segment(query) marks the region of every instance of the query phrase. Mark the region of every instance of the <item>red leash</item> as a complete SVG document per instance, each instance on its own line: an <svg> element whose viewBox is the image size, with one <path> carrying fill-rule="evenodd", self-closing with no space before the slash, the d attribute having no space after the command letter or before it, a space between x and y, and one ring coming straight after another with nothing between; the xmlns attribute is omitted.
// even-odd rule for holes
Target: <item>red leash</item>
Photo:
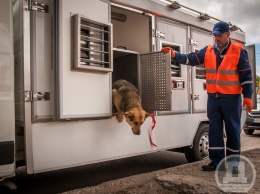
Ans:
<svg viewBox="0 0 260 194"><path fill-rule="evenodd" d="M153 143L152 136L152 132L155 127L156 123L155 116L154 115L154 111L151 112L152 121L153 123L152 128L149 134L150 138L150 141L151 145L157 147L157 145Z"/></svg>

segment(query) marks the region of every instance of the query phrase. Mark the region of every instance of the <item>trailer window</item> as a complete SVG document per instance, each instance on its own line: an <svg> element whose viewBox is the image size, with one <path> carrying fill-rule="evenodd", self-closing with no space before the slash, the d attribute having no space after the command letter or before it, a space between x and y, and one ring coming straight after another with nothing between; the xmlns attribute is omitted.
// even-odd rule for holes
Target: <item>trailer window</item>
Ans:
<svg viewBox="0 0 260 194"><path fill-rule="evenodd" d="M171 63L171 77L181 77L181 72L180 63L174 60L172 60ZM163 42L162 47L170 47L174 50L180 52L181 52L180 46L171 45L166 43L164 43Z"/></svg>

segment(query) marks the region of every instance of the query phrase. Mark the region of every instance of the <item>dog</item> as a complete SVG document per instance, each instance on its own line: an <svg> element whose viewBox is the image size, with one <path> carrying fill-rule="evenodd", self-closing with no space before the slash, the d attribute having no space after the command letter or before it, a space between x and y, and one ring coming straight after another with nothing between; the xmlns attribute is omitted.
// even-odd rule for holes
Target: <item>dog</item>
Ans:
<svg viewBox="0 0 260 194"><path fill-rule="evenodd" d="M138 91L134 85L127 81L122 79L114 82L112 86L112 100L117 112L117 116L116 117L120 124L123 120L123 115L125 115L126 120L128 124L132 127L132 132L136 135L140 135L141 130L141 126L144 122L147 117L152 116L144 110L143 109L141 103L141 99L139 94Z"/></svg>

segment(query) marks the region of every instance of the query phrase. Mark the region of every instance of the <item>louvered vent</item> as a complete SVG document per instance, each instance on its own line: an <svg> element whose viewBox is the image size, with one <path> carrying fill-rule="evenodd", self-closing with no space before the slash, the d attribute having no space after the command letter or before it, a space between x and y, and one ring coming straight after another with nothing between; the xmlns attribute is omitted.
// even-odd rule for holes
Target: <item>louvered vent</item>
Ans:
<svg viewBox="0 0 260 194"><path fill-rule="evenodd" d="M196 79L206 79L206 72L204 66L204 64L199 64L201 65L196 66Z"/></svg>
<svg viewBox="0 0 260 194"><path fill-rule="evenodd" d="M82 16L78 14L72 16L72 59L72 67L74 70L89 71L101 71L108 72L112 71L112 28L111 24L99 22Z"/></svg>
<svg viewBox="0 0 260 194"><path fill-rule="evenodd" d="M171 77L180 77L181 76L180 71L180 64L179 63L175 61L171 61Z"/></svg>

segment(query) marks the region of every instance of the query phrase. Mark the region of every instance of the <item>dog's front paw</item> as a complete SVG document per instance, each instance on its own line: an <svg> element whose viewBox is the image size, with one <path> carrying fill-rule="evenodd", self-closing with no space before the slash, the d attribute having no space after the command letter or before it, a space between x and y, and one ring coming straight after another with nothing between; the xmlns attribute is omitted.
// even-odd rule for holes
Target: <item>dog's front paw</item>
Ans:
<svg viewBox="0 0 260 194"><path fill-rule="evenodd" d="M122 114L118 114L116 117L119 123L121 123L123 120L123 115Z"/></svg>

